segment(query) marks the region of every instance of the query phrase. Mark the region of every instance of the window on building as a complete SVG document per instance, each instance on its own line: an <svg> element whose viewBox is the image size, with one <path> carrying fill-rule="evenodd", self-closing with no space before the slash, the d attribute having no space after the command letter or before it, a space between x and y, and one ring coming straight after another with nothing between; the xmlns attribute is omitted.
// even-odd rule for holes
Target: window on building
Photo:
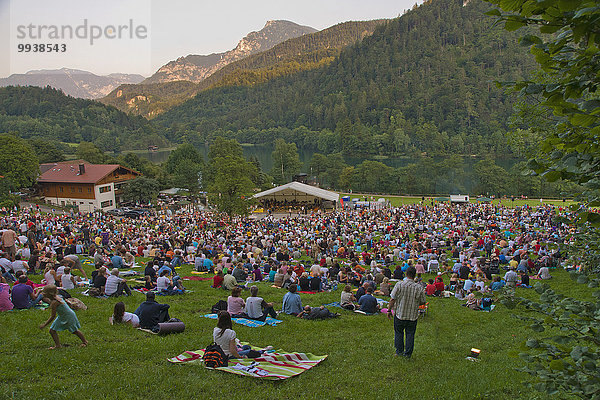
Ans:
<svg viewBox="0 0 600 400"><path fill-rule="evenodd" d="M87 190L88 193L91 193L92 192L92 188L90 187L88 187Z"/></svg>
<svg viewBox="0 0 600 400"><path fill-rule="evenodd" d="M78 192L81 193L82 193L82 187L78 187Z"/></svg>
<svg viewBox="0 0 600 400"><path fill-rule="evenodd" d="M112 201L110 199L109 201L105 201L101 202L101 208L111 207L110 206L112 205Z"/></svg>
<svg viewBox="0 0 600 400"><path fill-rule="evenodd" d="M75 188L76 187L72 186L71 185L70 190L73 194L75 192Z"/></svg>
<svg viewBox="0 0 600 400"><path fill-rule="evenodd" d="M111 187L110 185L108 186L103 186L99 188L99 192L102 193L110 192L111 191Z"/></svg>
<svg viewBox="0 0 600 400"><path fill-rule="evenodd" d="M63 191L63 187L61 187L63 186L59 187L59 192L62 193Z"/></svg>

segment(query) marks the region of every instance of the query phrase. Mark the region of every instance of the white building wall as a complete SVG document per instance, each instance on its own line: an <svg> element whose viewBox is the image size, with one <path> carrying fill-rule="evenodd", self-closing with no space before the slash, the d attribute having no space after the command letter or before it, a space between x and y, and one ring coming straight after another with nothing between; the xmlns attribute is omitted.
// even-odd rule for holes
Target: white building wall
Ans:
<svg viewBox="0 0 600 400"><path fill-rule="evenodd" d="M67 197L46 197L45 199L47 203L60 206L77 205L79 209L79 211L84 212L93 212L96 207L96 201L93 199L65 198Z"/></svg>
<svg viewBox="0 0 600 400"><path fill-rule="evenodd" d="M95 201L95 205L96 209L106 211L111 210L116 208L116 204L114 183L108 183L110 184L96 185L94 187ZM107 192L106 189L110 189Z"/></svg>

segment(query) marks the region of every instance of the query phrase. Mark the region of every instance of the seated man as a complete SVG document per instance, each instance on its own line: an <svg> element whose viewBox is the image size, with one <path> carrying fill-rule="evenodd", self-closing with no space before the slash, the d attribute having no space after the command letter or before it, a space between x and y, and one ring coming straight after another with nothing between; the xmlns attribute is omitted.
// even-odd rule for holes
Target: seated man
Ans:
<svg viewBox="0 0 600 400"><path fill-rule="evenodd" d="M245 312L249 319L252 319L261 321L265 321L267 316L271 316L271 317L276 319L277 315L273 308L273 303L267 303L262 297L258 297L258 287L253 285L250 289L250 296L246 299Z"/></svg>
<svg viewBox="0 0 600 400"><path fill-rule="evenodd" d="M113 268L117 268L120 269L125 268L124 260L120 254L116 254L112 255L109 255Z"/></svg>
<svg viewBox="0 0 600 400"><path fill-rule="evenodd" d="M11 295L11 299L15 309L27 309L32 307L36 305L41 299L41 294L39 299L37 299L31 286L27 285L27 275L23 274L18 277L18 283L13 286Z"/></svg>
<svg viewBox="0 0 600 400"><path fill-rule="evenodd" d="M379 308L377 300L373 295L373 288L369 286L366 291L366 293L359 299L358 303L360 306L359 311L369 314L374 314L379 312Z"/></svg>
<svg viewBox="0 0 600 400"><path fill-rule="evenodd" d="M237 280L228 272L223 276L223 281L221 287L225 290L231 291L234 287L238 286L237 284Z"/></svg>
<svg viewBox="0 0 600 400"><path fill-rule="evenodd" d="M232 273L233 277L235 278L238 283L242 283L247 281L246 280L248 276L244 267L243 267L240 262L234 269Z"/></svg>
<svg viewBox="0 0 600 400"><path fill-rule="evenodd" d="M550 275L549 268L544 266L540 268L537 275L535 276L539 279L549 279L553 277Z"/></svg>
<svg viewBox="0 0 600 400"><path fill-rule="evenodd" d="M309 281L309 287L310 291L318 292L321 291L322 287L322 281L320 276L318 275L314 275L316 276L311 277Z"/></svg>
<svg viewBox="0 0 600 400"><path fill-rule="evenodd" d="M364 284L359 287L354 295L357 301L360 300L361 297L366 294L366 290L369 286L368 284Z"/></svg>
<svg viewBox="0 0 600 400"><path fill-rule="evenodd" d="M167 304L160 304L155 301L155 292L148 292L146 295L146 301L140 304L134 313L139 317L140 327L146 329L150 329L154 331L159 331L158 323L167 322L170 318L168 313L169 305Z"/></svg>
<svg viewBox="0 0 600 400"><path fill-rule="evenodd" d="M283 296L282 311L283 313L291 315L297 315L302 312L302 307L300 295L296 294L297 288L297 284L291 284L288 288L288 292Z"/></svg>
<svg viewBox="0 0 600 400"><path fill-rule="evenodd" d="M112 268L110 276L106 279L105 290L105 294L108 296L112 296L117 297L123 294L124 290L127 296L131 295L131 291L125 280L126 279L119 278L119 272L118 268Z"/></svg>
<svg viewBox="0 0 600 400"><path fill-rule="evenodd" d="M309 319L307 320L324 319L337 317L341 314L336 314L332 313L326 308L324 306L316 307L305 306L303 311L297 315L298 318Z"/></svg>

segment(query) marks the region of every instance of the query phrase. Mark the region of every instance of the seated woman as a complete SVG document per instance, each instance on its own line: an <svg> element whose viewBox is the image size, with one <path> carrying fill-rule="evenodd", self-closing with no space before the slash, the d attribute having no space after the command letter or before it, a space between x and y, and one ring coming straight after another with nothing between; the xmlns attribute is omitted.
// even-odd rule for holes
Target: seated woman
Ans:
<svg viewBox="0 0 600 400"><path fill-rule="evenodd" d="M139 317L135 314L131 313L125 311L125 305L122 301L115 304L113 314L109 319L109 323L112 325L116 323L128 323L135 327L140 327Z"/></svg>
<svg viewBox="0 0 600 400"><path fill-rule="evenodd" d="M283 296L282 311L283 313L291 315L297 315L302 312L302 305L300 295L296 294L297 288L297 284L291 284L288 289L288 293Z"/></svg>
<svg viewBox="0 0 600 400"><path fill-rule="evenodd" d="M254 265L254 268L252 272L254 281L257 282L261 282L264 278L262 273L260 269L260 265L258 263Z"/></svg>
<svg viewBox="0 0 600 400"><path fill-rule="evenodd" d="M246 314L244 313L245 305L245 301L240 296L242 291L241 287L234 287L231 292L231 294L227 300L227 310L231 317L236 318L247 318Z"/></svg>
<svg viewBox="0 0 600 400"><path fill-rule="evenodd" d="M343 290L341 294L340 302L340 306L345 309L353 311L355 310L355 306L353 302L356 301L356 300L352 293L352 288L350 285L346 285Z"/></svg>
<svg viewBox="0 0 600 400"><path fill-rule="evenodd" d="M73 289L78 285L78 277L75 276L71 274L71 269L70 267L66 267L62 276L61 277L62 288L66 290Z"/></svg>
<svg viewBox="0 0 600 400"><path fill-rule="evenodd" d="M283 287L284 281L284 276L283 271L279 268L274 276L274 286L279 287Z"/></svg>
<svg viewBox="0 0 600 400"><path fill-rule="evenodd" d="M223 272L222 271L218 271L216 275L213 278L213 283L212 287L215 288L219 288L222 286L224 278L223 276Z"/></svg>
<svg viewBox="0 0 600 400"><path fill-rule="evenodd" d="M44 278L42 282L43 283L47 285L56 285L60 286L61 282L60 281L60 274L59 276L54 268L54 264L52 262L48 262L46 265L44 272Z"/></svg>
<svg viewBox="0 0 600 400"><path fill-rule="evenodd" d="M275 281L275 277L277 273L277 267L273 266L270 271L269 274L269 281L273 283Z"/></svg>
<svg viewBox="0 0 600 400"><path fill-rule="evenodd" d="M391 290L392 289L390 283L389 284L389 279L388 277L384 277L382 282L380 286L379 292L383 295L386 296L390 296Z"/></svg>
<svg viewBox="0 0 600 400"><path fill-rule="evenodd" d="M455 290L458 283L458 275L457 273L453 273L450 278L447 290L452 291L454 291Z"/></svg>
<svg viewBox="0 0 600 400"><path fill-rule="evenodd" d="M349 284L350 282L346 268L341 268L338 274L338 280L340 285L343 284Z"/></svg>
<svg viewBox="0 0 600 400"><path fill-rule="evenodd" d="M157 280L157 291L162 292L170 291L176 289L184 290L180 281L173 281L169 278L170 272L169 270L164 270L160 273L160 277Z"/></svg>
<svg viewBox="0 0 600 400"><path fill-rule="evenodd" d="M132 252L126 251L123 257L124 261L124 264L126 268L133 268L133 267L135 263L135 257L130 253Z"/></svg>
<svg viewBox="0 0 600 400"><path fill-rule="evenodd" d="M307 272L304 272L300 277L298 281L299 286L302 291L309 291L310 289L310 283L309 285L310 280Z"/></svg>
<svg viewBox="0 0 600 400"><path fill-rule="evenodd" d="M218 315L217 327L214 328L213 333L213 341L220 346L224 353L231 359L242 358L246 358L251 351L250 345L238 346L237 341L236 333L232 328L232 322L230 314L226 311L220 311ZM273 348L269 345L268 347L257 352L261 354Z"/></svg>
<svg viewBox="0 0 600 400"><path fill-rule="evenodd" d="M470 291L469 290L466 300L466 304L464 304L465 306L474 310L480 310L481 308L480 303L481 305L481 299L478 299L475 297L474 290Z"/></svg>

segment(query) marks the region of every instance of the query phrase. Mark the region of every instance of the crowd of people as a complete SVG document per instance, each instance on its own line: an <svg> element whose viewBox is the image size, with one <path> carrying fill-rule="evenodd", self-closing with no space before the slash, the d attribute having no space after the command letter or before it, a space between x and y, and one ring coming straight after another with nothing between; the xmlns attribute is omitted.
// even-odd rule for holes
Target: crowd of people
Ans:
<svg viewBox="0 0 600 400"><path fill-rule="evenodd" d="M529 275L542 279L550 278L549 269L559 265L563 256L560 252L570 228L556 219L558 208L551 206L509 208L490 204L427 204L423 203L376 210L342 210L325 213L313 212L278 218L268 215L260 219L233 217L207 211L184 211L170 215L158 212L133 219L102 214L42 214L35 208L7 212L0 218L1 242L0 266L2 273L0 288L0 310L32 307L47 300L60 320L64 307L50 289L70 290L88 282L91 295L105 296L131 295L131 289L120 275L122 270L137 266L136 257L150 258L144 269L144 290L175 294L185 290L175 268L188 263L197 271L215 273L212 286L228 290L227 310L230 317L240 316L261 320L278 315L276 310L300 317L327 313L320 308L306 309L299 294L341 289L340 304L342 308L372 314L380 311L376 296L391 296L393 306L399 283L411 280L425 296L454 296L471 303L476 293L490 293L504 287L529 286ZM160 322L168 320L168 312L151 297L134 313L127 313L118 302L111 320L154 328ZM258 295L258 287L253 284L262 280L286 290L281 303L268 302ZM81 261L85 255L93 262L94 269L89 279ZM38 288L27 277L33 274L43 274L42 284ZM143 308L152 309L150 321L142 322ZM80 333L78 323L71 322L66 329ZM244 289L250 289L250 296L245 300L240 296Z"/></svg>

